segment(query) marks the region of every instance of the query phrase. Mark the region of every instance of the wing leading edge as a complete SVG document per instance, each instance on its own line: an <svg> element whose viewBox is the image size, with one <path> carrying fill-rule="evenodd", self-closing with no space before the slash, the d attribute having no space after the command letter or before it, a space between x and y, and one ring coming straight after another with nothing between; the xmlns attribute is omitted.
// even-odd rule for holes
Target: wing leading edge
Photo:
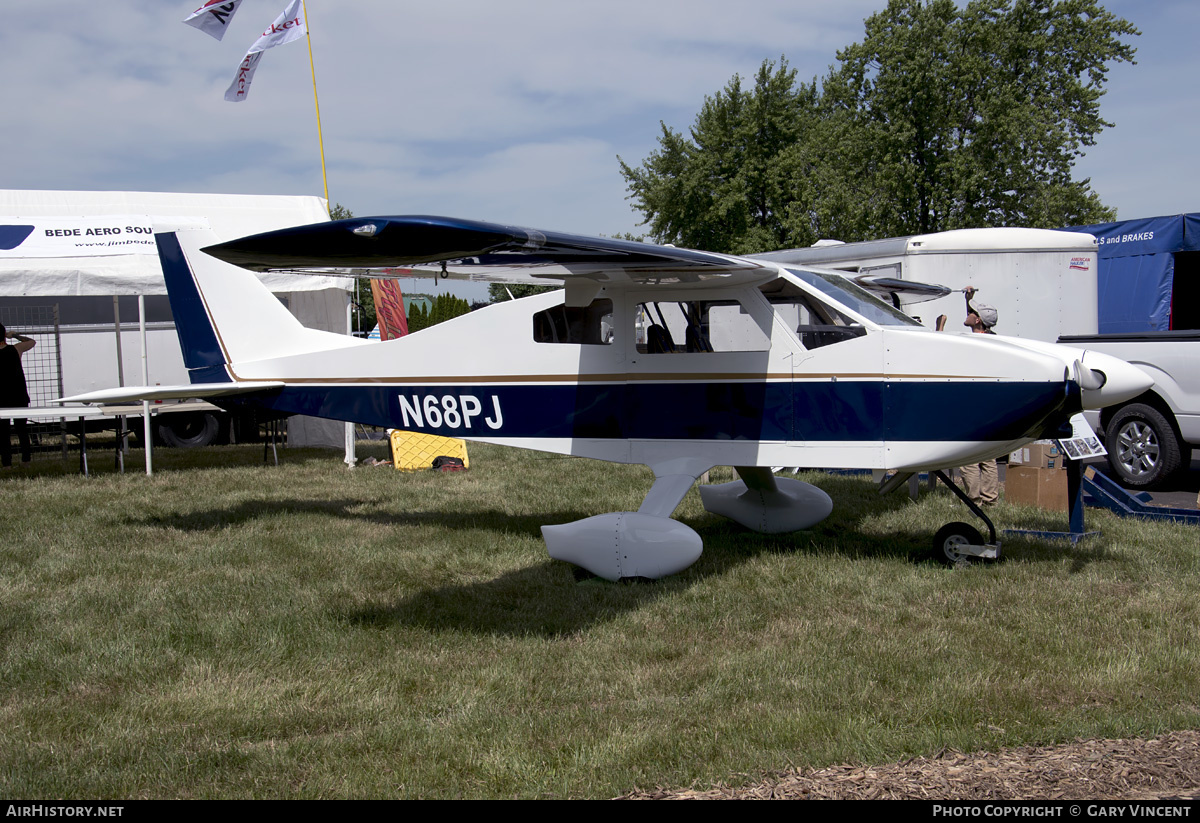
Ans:
<svg viewBox="0 0 1200 823"><path fill-rule="evenodd" d="M736 275L763 275L770 264L717 254L617 239L592 237L435 216L388 216L357 218L308 225L259 234L204 248L205 252L224 261L254 271L353 268L373 269L443 264L465 273L523 269L536 276L558 279L617 271L625 273L631 280L648 281L670 279L680 283Z"/></svg>

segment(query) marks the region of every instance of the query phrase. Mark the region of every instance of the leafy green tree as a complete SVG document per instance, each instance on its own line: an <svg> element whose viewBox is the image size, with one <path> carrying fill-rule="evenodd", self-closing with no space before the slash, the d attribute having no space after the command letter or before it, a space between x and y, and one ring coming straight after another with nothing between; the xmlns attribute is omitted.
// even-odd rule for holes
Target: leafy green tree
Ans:
<svg viewBox="0 0 1200 823"><path fill-rule="evenodd" d="M1121 39L1139 33L1132 25L1104 10L1095 0L973 0L961 8L954 0L891 0L885 10L866 19L864 39L838 52L837 62L820 84L796 84L794 71L764 61L752 90L744 90L737 76L715 97L707 98L687 138L664 125L657 149L637 169L619 161L633 202L642 211L654 240L716 251L742 253L809 244L821 237L858 240L967 227L1003 225L1054 227L1113 219L1087 181L1072 179L1073 164L1107 124L1098 110L1110 63L1132 61L1135 50Z"/></svg>
<svg viewBox="0 0 1200 823"><path fill-rule="evenodd" d="M461 315L469 313L471 305L465 300L449 294L439 294L428 308L421 305L413 305L408 315L408 326L410 334L421 330Z"/></svg>
<svg viewBox="0 0 1200 823"><path fill-rule="evenodd" d="M409 308L407 313L408 329L410 334L420 330L428 326L429 309L422 304L413 303Z"/></svg>
<svg viewBox="0 0 1200 823"><path fill-rule="evenodd" d="M864 40L838 52L838 64L824 82L824 111L849 115L833 120L830 145L841 148L837 174L843 187L877 204L866 228L885 235L995 225L1052 227L1114 219L1085 180L1072 180L1072 165L1108 123L1100 117L1099 104L1110 63L1133 60L1134 49L1120 40L1138 31L1090 0L974 0L961 9L953 0L891 0L886 10L866 19Z"/></svg>
<svg viewBox="0 0 1200 823"><path fill-rule="evenodd" d="M740 76L735 76L722 91L706 99L688 138L663 124L658 149L636 169L618 158L635 206L643 212L655 241L712 250L748 253L778 248L790 238L785 218L794 193L780 156L800 139L816 108L816 85L797 84L794 72L782 58L777 66L770 61L763 61L751 90L743 89Z"/></svg>
<svg viewBox="0 0 1200 823"><path fill-rule="evenodd" d="M508 284L500 283L492 283L488 285L489 303L496 303L503 302L513 299L517 299L562 288L558 284L548 285L524 284L512 283Z"/></svg>

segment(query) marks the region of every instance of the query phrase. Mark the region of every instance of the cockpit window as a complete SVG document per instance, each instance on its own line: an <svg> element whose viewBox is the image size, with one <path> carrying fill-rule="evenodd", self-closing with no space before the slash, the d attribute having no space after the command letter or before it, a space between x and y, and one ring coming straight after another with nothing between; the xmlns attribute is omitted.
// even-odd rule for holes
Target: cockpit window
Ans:
<svg viewBox="0 0 1200 823"><path fill-rule="evenodd" d="M884 302L866 290L844 277L839 275L789 267L787 271L815 289L872 322L885 326L920 326L919 322Z"/></svg>
<svg viewBox="0 0 1200 823"><path fill-rule="evenodd" d="M571 307L560 305L533 314L533 334L535 342L546 343L596 345L611 344L613 340L612 319L613 306L611 299L601 298L584 307Z"/></svg>
<svg viewBox="0 0 1200 823"><path fill-rule="evenodd" d="M860 323L830 304L814 298L795 285L781 278L763 286L762 291L780 322L795 334L805 349L812 350L866 335L866 330Z"/></svg>

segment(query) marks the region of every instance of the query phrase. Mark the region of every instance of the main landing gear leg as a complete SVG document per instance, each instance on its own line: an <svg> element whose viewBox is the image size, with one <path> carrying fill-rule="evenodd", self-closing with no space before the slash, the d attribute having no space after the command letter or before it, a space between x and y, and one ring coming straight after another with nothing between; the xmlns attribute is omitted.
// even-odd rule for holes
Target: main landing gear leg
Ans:
<svg viewBox="0 0 1200 823"><path fill-rule="evenodd" d="M989 534L989 541L985 544L978 530L966 523L958 522L950 523L942 527L934 537L933 546L934 557L941 562L951 565L976 560L999 560L1001 548L994 525L981 508L976 504L941 470L933 472L970 510L986 524Z"/></svg>

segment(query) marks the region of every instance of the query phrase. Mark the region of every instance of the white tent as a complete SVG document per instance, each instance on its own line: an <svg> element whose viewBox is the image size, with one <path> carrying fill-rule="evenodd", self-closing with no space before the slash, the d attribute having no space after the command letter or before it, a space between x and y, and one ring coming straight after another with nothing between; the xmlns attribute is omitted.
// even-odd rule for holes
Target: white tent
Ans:
<svg viewBox="0 0 1200 823"><path fill-rule="evenodd" d="M79 295L166 294L151 234L124 229L208 227L224 240L277 229L329 220L324 200L318 197L171 193L0 190L0 221L10 229L24 225L33 229L24 240L11 246L0 236L0 295ZM290 274L270 274L261 278L274 293L347 289L347 279Z"/></svg>
<svg viewBox="0 0 1200 823"><path fill-rule="evenodd" d="M329 219L324 199L315 197L181 193L0 190L0 298L136 295L163 295L165 287L153 239L153 231L193 227L210 227L222 240ZM268 274L259 278L282 299L305 326L349 334L349 292L353 282L345 278L288 274ZM289 442L298 445L328 445L341 447L348 441L343 424L306 418L289 424ZM122 361L131 356L182 370L177 341L169 351L156 341L143 357L142 346L125 344ZM75 388L76 392L117 386L119 372L137 374L137 368L119 368L90 369L87 384ZM160 382L187 382L185 373ZM173 335L159 335L159 339L171 340ZM117 360L114 346L110 359Z"/></svg>

